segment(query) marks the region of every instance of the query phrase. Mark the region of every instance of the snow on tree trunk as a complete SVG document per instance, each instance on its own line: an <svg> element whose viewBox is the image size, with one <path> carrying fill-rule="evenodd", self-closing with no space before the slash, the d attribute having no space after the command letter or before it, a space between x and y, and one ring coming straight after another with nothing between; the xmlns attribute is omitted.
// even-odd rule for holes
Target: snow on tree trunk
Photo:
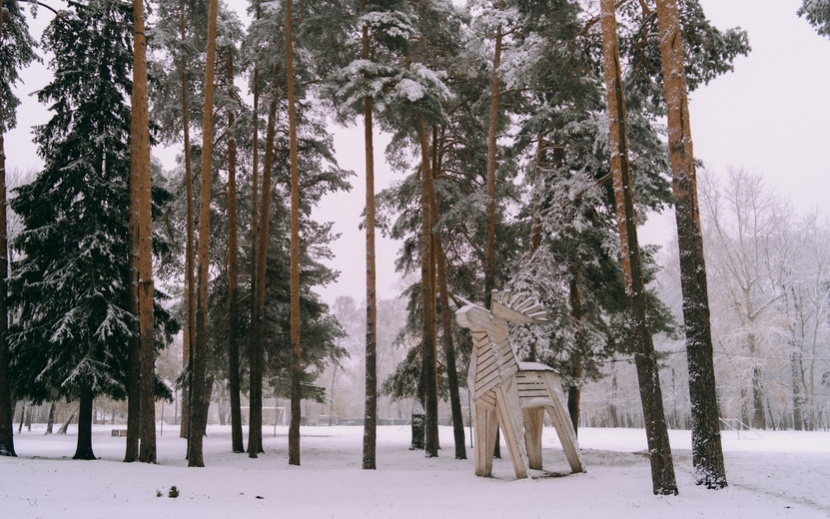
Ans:
<svg viewBox="0 0 830 519"><path fill-rule="evenodd" d="M657 12L668 125L668 144L678 239L683 300L683 315L685 328L691 405L693 464L697 483L716 489L727 485L721 442L718 405L715 381L709 310L707 282L698 202L692 139L690 127L686 79L684 67L683 41L676 0L657 0Z"/></svg>

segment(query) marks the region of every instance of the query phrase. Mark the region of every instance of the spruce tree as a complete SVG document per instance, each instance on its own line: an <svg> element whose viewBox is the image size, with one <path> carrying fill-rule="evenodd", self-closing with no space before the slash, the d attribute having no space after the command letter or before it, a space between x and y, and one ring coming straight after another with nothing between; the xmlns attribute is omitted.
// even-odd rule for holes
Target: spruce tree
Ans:
<svg viewBox="0 0 830 519"><path fill-rule="evenodd" d="M35 44L29 34L18 3L4 0L0 4L0 456L15 456L13 436L13 410L9 366L7 284L8 269L7 238L6 162L4 132L15 127L15 111L20 102L10 88L19 80L18 71L36 58L33 49Z"/></svg>
<svg viewBox="0 0 830 519"><path fill-rule="evenodd" d="M45 166L33 182L18 189L11 207L20 215L24 228L12 245L21 257L14 265L10 288L17 322L13 325L11 339L12 362L20 381L22 393L37 401L58 395L80 400L79 434L75 459L93 459L91 428L93 398L98 395L124 397L128 346L133 318L129 310L129 153L130 111L129 105L132 21L131 5L117 0L96 0L86 3L69 2L70 10L53 20L44 33L44 47L53 53L54 80L36 94L40 102L49 103L54 115L47 124L36 128L36 141Z"/></svg>

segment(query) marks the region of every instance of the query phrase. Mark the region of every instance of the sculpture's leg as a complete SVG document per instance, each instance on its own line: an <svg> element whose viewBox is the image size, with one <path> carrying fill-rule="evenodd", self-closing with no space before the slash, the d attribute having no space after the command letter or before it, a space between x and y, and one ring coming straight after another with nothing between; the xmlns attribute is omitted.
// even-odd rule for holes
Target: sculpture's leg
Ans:
<svg viewBox="0 0 830 519"><path fill-rule="evenodd" d="M563 402L564 396L559 377L555 374L551 372L546 372L543 378L550 394L550 399L553 405L548 410L552 421L572 472L584 472L584 467L579 450L576 434L571 423L570 416Z"/></svg>
<svg viewBox="0 0 830 519"><path fill-rule="evenodd" d="M482 405L476 404L473 409L474 436L475 472L477 476L488 477L492 476L493 455L497 433L498 425L495 410Z"/></svg>
<svg viewBox="0 0 830 519"><path fill-rule="evenodd" d="M539 470L543 469L542 450L542 437L544 414L544 408L540 407L533 407L535 408L523 409L525 442L528 456L528 465L530 469Z"/></svg>
<svg viewBox="0 0 830 519"><path fill-rule="evenodd" d="M510 453L517 479L528 478L527 471L528 462L522 426L522 414L515 381L515 377L509 377L495 389L497 398L496 410L506 443Z"/></svg>

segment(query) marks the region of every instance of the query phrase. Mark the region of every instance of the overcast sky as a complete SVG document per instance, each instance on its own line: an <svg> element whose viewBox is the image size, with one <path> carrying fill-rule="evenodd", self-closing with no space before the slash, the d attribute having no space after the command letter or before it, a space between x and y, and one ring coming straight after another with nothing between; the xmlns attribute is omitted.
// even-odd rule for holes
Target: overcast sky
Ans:
<svg viewBox="0 0 830 519"><path fill-rule="evenodd" d="M826 200L830 193L830 129L830 39L818 36L811 26L795 15L801 0L700 0L708 17L721 29L738 26L748 30L752 53L735 61L735 72L720 77L692 94L690 112L695 155L705 162L706 168L718 174L733 166L764 175L770 185L793 200L798 208L827 207ZM338 295L349 295L360 301L365 297L364 238L356 226L364 204L362 144L361 129L349 130L338 129L336 139L341 165L358 173L352 193L329 197L323 205L326 218L337 220L335 230L344 236L332 246L336 257L333 266L342 272L341 283L322 292L329 303ZM35 146L31 142L30 125L44 123L49 114L27 95L42 86L48 75L41 64L27 71L18 92L24 103L19 112L19 127L6 135L7 171L27 170L39 167ZM381 298L395 298L401 289L393 266L398 246L379 238L378 257L378 291ZM661 243L671 239L673 215L653 219L643 235L642 240ZM385 168L378 167L377 189L385 188L398 178ZM378 141L376 151L379 159L386 141ZM41 18L48 18L50 14L42 10Z"/></svg>

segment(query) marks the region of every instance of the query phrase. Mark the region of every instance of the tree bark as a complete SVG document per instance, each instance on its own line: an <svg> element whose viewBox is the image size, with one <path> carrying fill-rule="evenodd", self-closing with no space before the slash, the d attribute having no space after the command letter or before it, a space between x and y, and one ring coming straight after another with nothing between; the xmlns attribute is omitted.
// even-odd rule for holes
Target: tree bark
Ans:
<svg viewBox="0 0 830 519"><path fill-rule="evenodd" d="M668 123L668 143L678 239L687 357L689 371L692 426L692 451L696 482L712 489L724 488L727 484L721 441L718 404L715 379L704 252L700 221L692 140L688 107L687 87L684 66L683 43L676 0L657 0L657 12Z"/></svg>
<svg viewBox="0 0 830 519"><path fill-rule="evenodd" d="M16 456L14 447L13 426L13 406L11 394L11 385L9 369L10 364L8 338L8 312L7 301L8 291L7 286L9 269L8 265L6 173L6 159L4 139L5 127L5 114L2 99L0 99L0 456ZM8 13L4 0L0 4L0 38L2 38L4 23Z"/></svg>
<svg viewBox="0 0 830 519"><path fill-rule="evenodd" d="M263 353L267 335L266 331L265 314L267 255L268 248L271 193L271 176L273 164L275 134L278 100L275 92L270 101L266 132L265 153L261 183L259 187L260 200L257 212L258 218L255 252L255 269L253 295L255 303L252 319L250 353L249 432L248 453L250 458L256 458L260 452L264 452L262 444L262 401Z"/></svg>
<svg viewBox="0 0 830 519"><path fill-rule="evenodd" d="M452 312L449 305L449 286L447 278L447 262L440 233L433 233L433 256L435 263L438 298L441 310L440 316L441 320L444 354L446 363L447 381L449 389L455 452L455 459L461 460L466 459L465 434L459 388L459 382L453 338L454 325ZM432 169L433 179L439 178L441 174L441 163L440 143L435 128L433 134L433 165ZM435 192L433 184L431 216L433 230L438 225L438 208L440 204L440 197Z"/></svg>
<svg viewBox="0 0 830 519"><path fill-rule="evenodd" d="M200 175L199 235L198 250L198 289L196 323L196 334L194 346L193 382L191 388L190 428L188 438L188 467L204 467L203 442L203 435L207 422L206 356L208 351L207 344L209 246L211 186L212 169L214 84L216 53L216 33L218 0L210 0L209 9L204 91L202 151Z"/></svg>
<svg viewBox="0 0 830 519"><path fill-rule="evenodd" d="M583 376L584 366L585 337L584 326L584 313L580 289L576 279L576 275L572 272L569 282L569 300L571 317L577 324L577 330L575 336L575 350L572 360L570 377L572 381L568 391L568 409L574 431L577 436L580 416L580 409L581 389L580 382Z"/></svg>
<svg viewBox="0 0 830 519"><path fill-rule="evenodd" d="M291 370L291 419L289 429L289 465L300 465L300 433L302 392L301 387L302 366L301 362L300 299L300 283L299 188L298 154L296 108L296 95L295 91L293 57L292 0L285 0L285 30L286 70L289 128L289 153L291 200L290 249L290 338L292 355Z"/></svg>
<svg viewBox="0 0 830 519"><path fill-rule="evenodd" d="M500 97L500 79L499 72L503 41L502 27L498 26L496 34L493 63L490 86L490 108L488 122L488 146L487 165L486 232L484 256L485 292L484 296L486 309L490 307L492 293L495 288L496 266L496 193L498 124Z"/></svg>
<svg viewBox="0 0 830 519"><path fill-rule="evenodd" d="M80 394L78 418L78 434L75 453L72 459L81 460L92 460L96 459L92 446L92 434L93 408L94 394L91 388L86 385L81 388Z"/></svg>
<svg viewBox="0 0 830 519"><path fill-rule="evenodd" d="M156 463L157 456L155 422L155 362L156 352L154 336L154 286L152 268L152 233L149 116L147 81L146 44L143 0L133 0L134 34L134 53L131 126L131 167L137 170L135 177L138 181L138 287L138 307L140 355L140 441L139 462Z"/></svg>
<svg viewBox="0 0 830 519"><path fill-rule="evenodd" d="M236 140L233 136L235 121L235 113L230 109L228 116L229 137L227 147L228 174L227 191L227 221L228 229L227 252L228 312L229 391L231 426L232 452L239 453L244 452L241 412L239 342L238 268L238 236L237 221L238 217L236 176L237 156ZM226 78L232 85L234 77L234 67L232 53L227 62Z"/></svg>
<svg viewBox="0 0 830 519"><path fill-rule="evenodd" d="M194 347L195 333L196 292L194 275L195 253L193 187L193 179L191 153L189 108L186 69L187 62L186 55L182 53L180 66L182 105L182 116L186 201L186 236L185 259L185 296L187 317L183 334L183 362L186 372L182 388L182 398L183 404L181 410L180 437L187 438L190 425L190 410L191 394L190 387L192 380L192 352ZM184 42L186 35L186 22L184 1L180 1L180 29L181 41Z"/></svg>
<svg viewBox="0 0 830 519"><path fill-rule="evenodd" d="M53 400L50 404L47 425L45 433L47 435L53 434L53 430L57 403Z"/></svg>
<svg viewBox="0 0 830 519"><path fill-rule="evenodd" d="M13 428L13 407L11 393L11 385L9 369L8 322L7 295L8 263L7 226L6 173L6 158L4 144L5 122L2 103L0 99L0 456L16 456L14 447ZM2 24L0 20L0 35L2 35Z"/></svg>
<svg viewBox="0 0 830 519"><path fill-rule="evenodd" d="M362 469L376 470L377 404L377 307L376 284L375 231L375 197L374 174L373 123L373 97L366 96L363 107L366 185L365 202L366 266L366 325L365 348L365 401ZM370 44L368 27L364 26L362 30L362 58L367 61L370 57ZM361 12L366 13L366 0L361 0Z"/></svg>
<svg viewBox="0 0 830 519"><path fill-rule="evenodd" d="M435 333L435 281L432 236L433 179L430 165L429 140L429 127L425 121L421 121L418 129L421 151L421 240L420 244L421 264L421 286L423 311L422 334L422 373L425 414L425 453L427 457L437 457L439 448L438 427L437 366L437 347Z"/></svg>
<svg viewBox="0 0 830 519"><path fill-rule="evenodd" d="M617 220L620 238L621 260L624 276L628 303L630 331L637 348L635 358L646 430L654 494L666 495L678 493L664 412L655 351L646 316L646 298L636 226L636 218L633 201L633 189L628 154L625 104L619 57L614 0L601 0L601 23L605 86L610 130L609 141Z"/></svg>

